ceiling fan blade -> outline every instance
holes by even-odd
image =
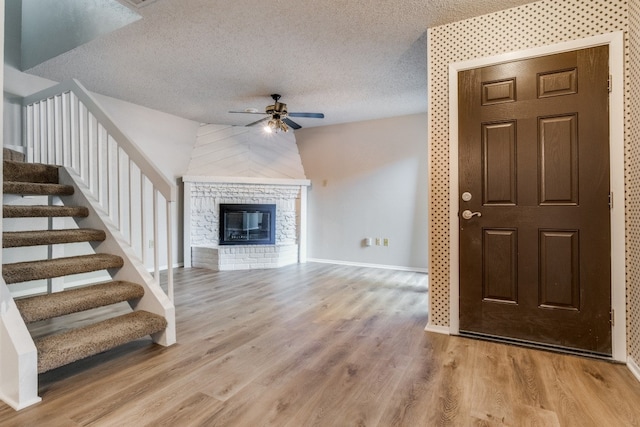
[[[264,118],[263,118],[257,121],[247,124],[246,127],[256,126],[257,125],[270,119],[271,117],[269,116]]]
[[[228,113],[234,113],[251,114],[259,114],[263,115],[268,114],[264,112],[252,111],[228,111]]]
[[[319,113],[299,112],[293,112],[288,113],[288,116],[293,117],[316,118],[324,118],[324,114],[323,113]]]
[[[294,129],[300,129],[301,127],[300,125],[293,121],[287,118],[285,118],[281,120],[285,123],[290,127]]]

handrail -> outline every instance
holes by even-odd
[[[176,201],[176,188],[156,167],[148,158],[115,123],[113,119],[109,115],[90,92],[76,79],[71,79],[28,96],[23,99],[23,106],[27,106],[47,99],[52,98],[65,92],[73,92],[78,98],[96,118],[118,142],[120,146],[141,169],[145,171],[145,175],[156,185],[158,189],[165,199],[172,202]]]
[[[173,301],[173,211],[176,205],[176,187],[153,163],[116,124],[92,94],[87,91],[81,83],[73,79],[43,90],[24,98],[23,105],[25,110],[24,133],[28,161],[64,166],[76,174],[106,218],[124,239],[123,243],[132,249],[144,264],[152,262],[155,282],[159,286],[160,255],[159,248],[166,245],[168,297]],[[152,239],[147,243],[147,226],[150,222],[154,225],[150,228]],[[160,219],[166,227],[164,236],[160,232]],[[154,247],[152,257],[147,254],[147,245]],[[158,208],[164,199],[165,209]]]

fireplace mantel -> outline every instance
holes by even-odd
[[[200,267],[218,270],[230,270],[264,268],[274,268],[298,262],[306,263],[307,190],[311,183],[306,179],[267,178],[263,177],[196,176],[189,175],[183,177],[185,199],[184,204],[184,267]],[[276,242],[272,245],[237,246],[233,247],[219,245],[218,233],[219,221],[219,205],[227,203],[274,203],[278,205],[276,212]]]
[[[186,183],[219,183],[244,184],[267,185],[284,185],[303,186],[307,187],[311,185],[311,181],[307,179],[293,179],[275,178],[253,177],[243,177],[221,176],[199,176],[187,175],[182,177],[182,181]]]

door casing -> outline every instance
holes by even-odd
[[[458,72],[465,70],[554,54],[569,51],[604,45],[609,45],[609,67],[612,80],[609,115],[610,121],[610,182],[613,195],[613,206],[611,210],[611,302],[613,311],[612,338],[612,360],[626,362],[627,357],[626,338],[625,240],[624,187],[624,35],[622,31],[531,49],[449,64],[449,124],[450,146],[449,156],[450,210],[450,317],[448,334],[459,335],[459,227],[458,160]],[[433,328],[427,325],[427,330],[442,332],[441,328]]]

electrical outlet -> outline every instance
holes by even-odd
[[[377,237],[375,239],[375,244],[378,246],[382,245],[381,244],[381,239]]]
[[[383,245],[388,247],[389,245],[389,240],[388,238],[384,238],[383,241]]]
[[[149,248],[153,248],[154,246],[154,240],[149,240]]]

